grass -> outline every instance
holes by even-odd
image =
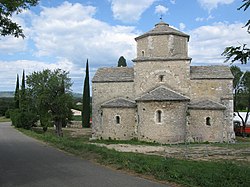
[[[4,117],[0,117],[0,122],[10,122],[11,121],[10,118],[6,118],[3,116]]]
[[[82,116],[73,116],[73,120],[71,121],[82,121]]]
[[[238,165],[232,162],[226,161],[219,161],[215,162],[209,161],[197,161],[168,158],[167,159],[159,156],[153,156],[134,153],[124,153],[90,144],[88,144],[88,136],[72,137],[70,135],[70,131],[65,131],[63,138],[56,137],[51,129],[46,133],[37,130],[31,131],[20,129],[23,133],[48,143],[58,148],[84,158],[87,159],[96,161],[102,164],[111,166],[117,169],[129,171],[148,176],[152,176],[157,179],[163,181],[167,181],[176,183],[187,186],[215,187],[220,186],[233,187],[240,186],[245,187],[250,186],[250,182],[249,178],[250,174],[250,165]]]

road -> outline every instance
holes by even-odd
[[[160,187],[165,185],[143,179],[138,177],[132,176],[100,166],[91,162],[74,156],[63,152],[40,142],[24,135],[9,125],[11,123],[0,123],[0,187],[20,186],[27,187],[48,187],[46,186],[61,187],[68,186],[72,187],[76,186],[87,187],[145,187]]]

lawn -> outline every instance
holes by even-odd
[[[0,117],[0,122],[9,122],[12,121],[8,118],[5,118],[4,116],[2,117]]]
[[[90,136],[84,135],[72,138],[70,130],[64,130],[64,137],[62,138],[56,137],[52,129],[45,133],[37,130],[29,131],[20,129],[23,133],[48,143],[60,149],[74,154],[83,158],[97,162],[101,164],[110,166],[116,169],[129,171],[140,175],[153,177],[158,180],[172,182],[186,186],[214,187],[219,186],[231,187],[240,186],[245,187],[250,186],[250,182],[249,178],[250,174],[250,165],[240,165],[232,161],[196,161],[183,159],[167,158],[157,156],[153,156],[136,153],[124,153],[90,144],[88,138]]]

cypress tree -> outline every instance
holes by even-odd
[[[126,67],[127,66],[126,59],[122,56],[121,56],[118,61],[118,67]]]
[[[19,75],[17,74],[16,86],[14,98],[15,106],[16,109],[19,109],[19,99],[20,101],[19,94]]]
[[[86,67],[86,71],[84,83],[83,96],[82,101],[83,105],[82,112],[82,126],[85,127],[90,127],[90,96],[89,79],[89,75],[88,58],[87,60]]]
[[[25,109],[26,98],[25,83],[25,71],[23,70],[22,82],[20,96],[20,108],[23,112]]]

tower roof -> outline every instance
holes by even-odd
[[[147,93],[136,99],[136,101],[189,101],[190,99],[184,96],[169,89],[163,86],[160,86]]]
[[[148,36],[161,35],[174,35],[181,36],[189,38],[189,35],[186,34],[173,28],[169,26],[170,25],[162,21],[161,21],[155,25],[155,28],[145,33],[140,36],[139,36],[134,39],[137,40]]]
[[[105,108],[134,108],[136,107],[136,103],[130,100],[122,98],[118,98],[111,100],[102,104],[101,106]]]

